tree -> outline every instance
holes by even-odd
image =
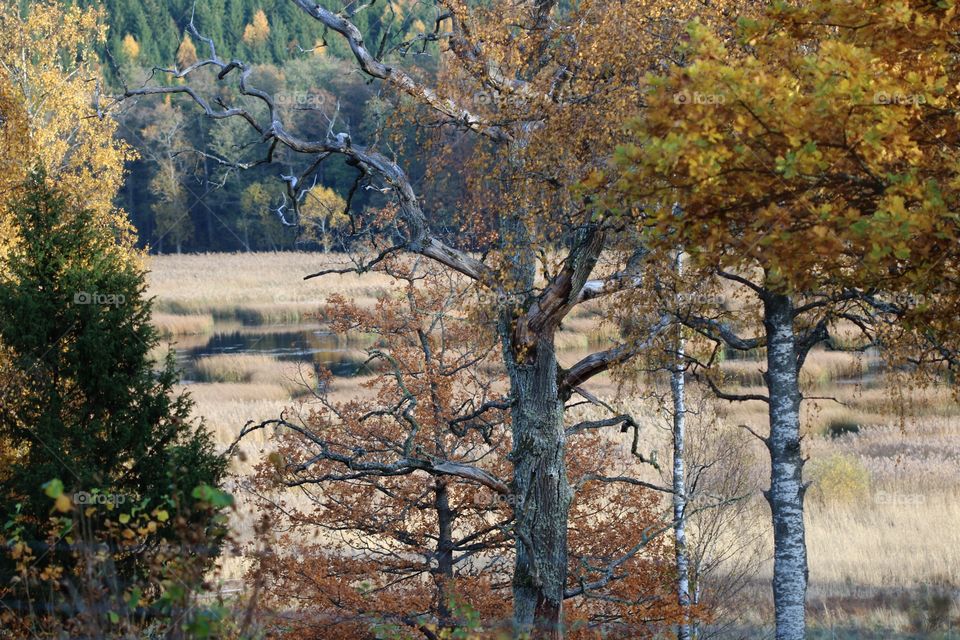
[[[136,39],[130,34],[126,34],[123,39],[122,44],[122,50],[127,60],[133,61],[136,60],[140,53],[140,46]]]
[[[267,41],[270,35],[270,26],[266,16],[262,9],[258,9],[254,15],[251,23],[246,25],[243,32],[243,42],[251,47],[261,46]]]
[[[173,245],[177,253],[181,253],[184,242],[189,241],[193,233],[193,228],[187,194],[180,182],[180,176],[175,159],[169,156],[159,160],[159,170],[150,183],[150,192],[157,198],[151,207],[154,215],[158,238],[157,250],[162,253],[166,244]]]
[[[172,246],[179,254],[184,244],[190,242],[194,230],[188,189],[184,185],[184,180],[190,169],[183,151],[188,148],[183,113],[172,105],[160,104],[150,114],[148,124],[141,130],[144,156],[156,164],[157,171],[148,184],[150,194],[155,196],[150,208],[154,216],[154,230],[151,236],[159,253]]]
[[[485,318],[498,329],[514,405],[511,410],[516,529],[513,605],[517,633],[533,630],[537,637],[563,636],[563,601],[584,594],[568,584],[568,524],[573,493],[565,460],[579,430],[568,436],[564,420],[567,403],[576,394],[592,397],[583,387],[591,378],[633,359],[648,345],[650,336],[669,324],[656,318],[636,317],[634,333],[564,370],[558,364],[553,340],[564,318],[590,301],[616,308],[619,294],[639,287],[645,252],[632,230],[613,217],[596,216],[589,200],[573,188],[612,153],[621,122],[639,101],[643,76],[669,56],[679,32],[677,20],[703,9],[695,3],[627,5],[498,2],[488,7],[443,2],[445,30],[417,35],[413,40],[369,50],[351,16],[297,0],[296,5],[350,48],[360,69],[396,93],[446,146],[452,137],[467,136],[476,151],[466,170],[473,178],[458,215],[444,229],[421,199],[408,173],[378,149],[355,144],[348,131],[338,131],[335,118],[319,139],[301,136],[282,116],[274,97],[250,83],[251,67],[239,61],[227,62],[210,52],[197,66],[216,69],[221,82],[237,76],[239,94],[258,102],[268,115],[241,106],[215,107],[188,86],[151,86],[125,90],[124,98],[181,92],[196,100],[211,118],[241,117],[266,141],[268,162],[282,154],[303,170],[284,177],[295,201],[323,161],[337,156],[358,172],[347,201],[364,184],[383,194],[391,206],[353,213],[351,244],[361,254],[349,269],[366,271],[390,254],[405,252],[423,255],[475,281],[496,309]],[[436,81],[405,71],[402,58],[415,44],[439,41],[445,45]],[[605,427],[640,428],[631,417],[618,414],[597,423]],[[172,78],[185,78],[197,69],[167,70]],[[729,13],[718,7],[710,16],[726,21]],[[423,160],[445,161],[443,152]]]
[[[16,112],[24,114],[5,126],[4,134],[12,137],[5,179],[8,185],[22,184],[35,159],[39,159],[71,204],[94,212],[92,222],[106,233],[116,234],[122,240],[111,250],[123,253],[129,260],[139,260],[139,254],[133,250],[134,232],[124,213],[114,207],[113,200],[123,180],[125,160],[130,156],[130,148],[115,138],[116,121],[103,117],[93,47],[104,40],[103,13],[94,9],[82,10],[76,6],[64,7],[61,2],[30,2],[27,12],[21,13],[18,3],[3,3],[0,9],[0,60],[5,71],[1,78],[3,93],[18,103]],[[8,213],[0,209],[0,230],[6,223]],[[3,233],[5,241],[13,236]],[[4,189],[4,199],[11,194]]]
[[[677,640],[690,640],[693,633],[694,625],[690,611],[696,596],[691,593],[690,555],[687,544],[686,510],[689,502],[687,484],[687,415],[686,364],[685,357],[686,342],[683,333],[683,326],[678,323],[672,328],[675,333],[674,344],[675,356],[670,368],[672,435],[672,480],[674,520],[674,544],[677,575],[677,589],[678,603],[685,611],[685,616],[678,626]],[[682,275],[683,253],[678,250],[675,261],[675,267],[678,277]]]
[[[72,209],[70,199],[55,188],[41,171],[36,171],[10,207],[19,241],[6,259],[0,283],[0,337],[9,357],[10,375],[17,384],[0,388],[0,439],[23,451],[3,478],[0,513],[20,515],[28,544],[40,545],[45,538],[50,505],[40,486],[52,479],[62,478],[67,505],[91,503],[89,496],[107,495],[111,503],[148,504],[154,509],[168,500],[187,505],[192,490],[199,485],[217,485],[225,471],[225,460],[215,453],[210,433],[190,419],[191,402],[186,395],[174,395],[177,374],[171,353],[155,369],[151,352],[160,342],[150,323],[150,302],[144,298],[144,271],[115,252],[116,238],[97,228],[93,211]],[[135,570],[138,556],[135,549],[114,559],[126,576]],[[150,534],[152,542],[172,538],[174,521]],[[42,555],[49,563],[66,563],[70,549]],[[109,516],[98,512],[90,525],[95,531],[109,523]],[[9,584],[8,566],[4,566],[4,585]]]
[[[349,216],[345,213],[346,201],[334,191],[327,187],[320,185],[305,193],[305,200],[299,206],[300,214],[299,225],[301,229],[300,240],[319,243],[325,254],[330,252],[333,242],[333,235],[335,231],[349,223]]]
[[[955,56],[957,19],[954,4],[816,2],[772,5],[759,20],[743,21],[738,33],[740,46],[727,47],[705,26],[693,24],[684,62],[651,79],[644,112],[630,124],[631,137],[618,151],[609,201],[619,201],[619,208],[644,206],[640,220],[651,245],[687,247],[700,273],[726,280],[756,298],[759,335],[744,338],[739,332],[750,327],[751,316],[741,313],[734,323],[723,315],[682,317],[682,322],[733,350],[767,349],[766,395],[718,393],[729,400],[757,399],[769,403],[769,436],[761,437],[771,453],[771,485],[767,496],[772,512],[775,541],[774,591],[778,638],[803,638],[807,572],[804,534],[799,372],[811,347],[829,341],[831,329],[844,322],[864,332],[866,341],[893,347],[888,331],[879,328],[941,304],[953,309],[958,229],[956,210],[957,125],[948,106],[954,103],[958,76]],[[889,302],[905,291],[923,302],[914,310]],[[930,337],[933,323],[918,326],[915,315],[912,329]],[[593,187],[608,184],[599,172],[590,182]],[[682,203],[682,216],[673,215],[672,202]]]
[[[328,373],[321,378],[317,403],[275,420],[248,424],[237,440],[262,429],[275,428],[277,448],[260,467],[255,487],[274,529],[282,532],[280,543],[259,557],[251,575],[270,578],[270,603],[281,607],[295,602],[299,614],[289,633],[293,637],[327,637],[331,634],[360,638],[395,626],[397,637],[437,638],[459,626],[474,631],[503,630],[505,609],[509,603],[515,497],[509,483],[511,436],[507,422],[513,399],[503,395],[496,332],[479,329],[472,315],[474,289],[434,266],[392,259],[378,267],[401,283],[398,291],[384,296],[373,309],[364,309],[336,295],[322,313],[336,331],[371,333],[377,340],[366,364],[378,372],[355,397],[334,402],[327,393],[334,384]],[[574,490],[570,520],[569,590],[571,638],[652,636],[678,618],[680,611],[670,590],[672,576],[666,543],[656,535],[672,526],[669,512],[660,514],[658,489],[633,475],[644,465],[614,460],[615,443],[596,432],[603,424],[586,419],[568,426],[567,434],[578,437],[579,447],[566,453]],[[306,499],[295,506],[279,488],[296,488]]]
[[[10,204],[16,201],[35,160],[39,159],[71,205],[68,214],[78,207],[91,210],[90,224],[104,234],[119,240],[104,249],[133,264],[141,258],[133,247],[134,233],[125,215],[113,207],[113,199],[122,180],[125,158],[129,156],[129,148],[115,139],[116,124],[112,119],[98,117],[98,84],[90,49],[103,39],[102,13],[52,2],[36,2],[22,12],[19,3],[3,3],[0,9],[0,106],[3,116],[0,126],[0,145],[3,159],[0,165],[0,275],[5,275],[10,263],[7,258],[21,240]],[[4,337],[0,334],[0,368],[9,374],[5,387],[5,409],[16,413],[19,394],[8,393],[21,384],[20,376],[12,373],[16,368],[11,362],[14,353],[3,344]],[[10,465],[29,456],[29,445],[23,443],[6,449],[4,459]]]
[[[27,131],[27,114],[16,91],[4,75],[0,75],[0,110],[5,116],[0,125],[0,159],[0,193],[9,194],[17,185],[17,180],[22,174],[21,158],[33,151]],[[5,256],[16,241],[11,218],[4,212],[0,217],[0,257]]]
[[[237,442],[255,430],[276,426],[277,449],[259,469],[257,494],[271,497],[277,488],[299,488],[308,500],[303,508],[279,506],[286,493],[262,501],[275,530],[285,531],[273,552],[258,557],[253,573],[271,577],[270,603],[283,606],[295,596],[299,612],[296,633],[300,638],[322,620],[321,633],[364,638],[375,625],[404,627],[430,639],[459,623],[455,602],[466,603],[489,619],[498,619],[506,602],[500,581],[511,541],[505,454],[510,442],[504,421],[510,402],[496,391],[498,379],[481,373],[497,356],[493,335],[477,337],[457,311],[461,296],[442,275],[395,263],[383,270],[398,279],[402,287],[378,301],[375,309],[362,309],[341,296],[334,296],[322,312],[336,332],[359,331],[378,337],[366,363],[378,372],[358,397],[336,403],[327,396],[333,381],[328,371],[321,376],[316,406],[274,421],[247,425]],[[300,542],[318,536],[334,534],[337,541]]]
[[[196,48],[189,35],[185,33],[182,41],[177,51],[176,61],[179,66],[183,67],[187,67],[197,61],[197,53]]]

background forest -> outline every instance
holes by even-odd
[[[275,212],[283,201],[282,164],[253,170],[241,180],[217,160],[252,161],[248,147],[257,141],[244,126],[232,121],[210,122],[183,100],[144,102],[120,112],[118,133],[137,154],[118,199],[137,228],[140,246],[149,246],[152,252],[329,250],[336,247],[339,226],[345,222],[342,195],[350,192],[354,177],[347,167],[325,166],[319,178],[321,186],[307,202],[305,220],[301,230],[281,225]],[[97,50],[109,89],[142,84],[155,67],[186,66],[196,61],[198,44],[187,33],[191,18],[200,33],[216,42],[218,54],[228,59],[238,57],[256,66],[251,80],[275,94],[280,105],[309,133],[320,134],[327,124],[316,112],[334,113],[359,144],[367,144],[380,130],[395,107],[378,95],[379,90],[351,69],[348,49],[339,38],[325,38],[324,27],[304,17],[292,2],[243,0],[130,2],[114,0],[105,2],[81,2],[77,5],[101,7],[109,17],[109,35]],[[375,2],[358,9],[354,19],[368,41],[395,43],[401,34],[423,34],[435,17],[422,3],[403,1]],[[432,55],[417,55],[424,45],[420,42],[404,53],[413,65],[429,70],[437,64]],[[355,205],[362,208],[371,201],[372,193],[361,190],[355,193]],[[411,155],[413,176],[426,168]],[[412,140],[414,128],[411,124],[406,135]],[[397,140],[397,152],[402,154],[402,140]]]

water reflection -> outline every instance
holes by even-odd
[[[363,364],[366,358],[355,337],[349,338],[320,329],[302,329],[275,331],[266,330],[246,331],[233,330],[217,332],[208,336],[179,337],[172,343],[178,363],[183,372],[182,382],[196,381],[196,362],[203,357],[217,355],[258,355],[267,356],[283,362],[298,362],[328,369],[337,377],[348,377],[368,373],[368,369]]]

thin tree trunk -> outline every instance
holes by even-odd
[[[564,459],[565,439],[562,402],[558,397],[557,366],[552,337],[542,336],[535,349],[536,353],[522,362],[512,361],[508,365],[512,389],[516,402],[512,420],[515,506],[516,556],[513,581],[515,634],[530,633],[532,638],[563,638],[562,606],[567,567],[567,522],[572,492],[568,482]]]
[[[770,436],[767,443],[771,459],[771,487],[765,494],[771,508],[774,533],[774,569],[773,584],[777,640],[803,640],[805,631],[805,600],[808,575],[803,514],[804,488],[802,481],[803,462],[800,445],[800,401],[798,359],[793,322],[793,303],[787,295],[768,293],[764,297],[764,322],[767,340],[767,366],[766,381],[769,393]]]
[[[437,567],[434,577],[437,585],[439,626],[446,629],[451,625],[450,588],[453,582],[453,546],[453,535],[454,513],[450,506],[447,479],[440,477],[435,480],[435,507],[438,519]]]
[[[678,626],[677,633],[678,640],[690,640],[692,619],[690,613],[691,604],[689,578],[689,559],[686,540],[685,511],[687,502],[685,476],[685,370],[684,353],[685,345],[681,325],[677,325],[675,344],[676,355],[671,370],[671,389],[673,405],[673,477],[672,481],[675,549],[675,559],[677,571],[677,587],[678,603],[684,611],[684,618]],[[679,277],[682,273],[682,252],[678,252],[675,268]]]

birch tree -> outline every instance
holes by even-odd
[[[725,46],[709,27],[691,25],[686,61],[651,79],[646,110],[630,124],[631,138],[618,150],[612,183],[599,173],[590,182],[596,189],[608,184],[622,204],[650,203],[642,225],[653,242],[666,238],[687,247],[703,274],[725,280],[756,299],[755,333],[750,334],[750,317],[686,316],[680,321],[732,350],[766,349],[765,394],[728,393],[708,379],[719,396],[733,401],[758,400],[769,404],[769,435],[758,435],[770,451],[771,481],[768,493],[774,532],[774,594],[778,638],[794,640],[804,637],[807,564],[804,534],[799,372],[809,351],[817,344],[831,345],[830,330],[847,321],[864,332],[864,345],[890,338],[877,328],[899,325],[929,344],[948,337],[941,320],[955,305],[957,210],[957,19],[954,3],[816,2],[771,5],[760,19],[742,21],[736,46]],[[684,214],[679,220],[664,213],[675,200],[683,202]],[[903,292],[919,304],[891,304]]]

